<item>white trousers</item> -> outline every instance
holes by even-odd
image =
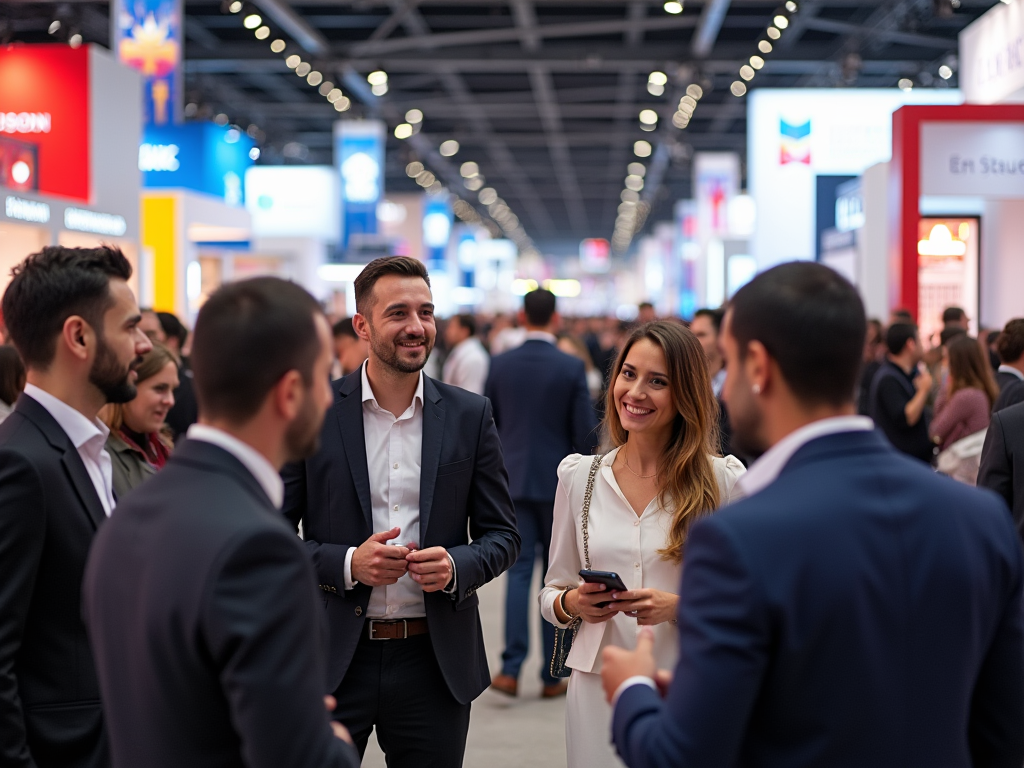
[[[600,675],[573,670],[569,681],[566,706],[566,743],[568,768],[626,768],[618,757],[611,742],[611,720],[612,712],[610,706],[606,703]]]

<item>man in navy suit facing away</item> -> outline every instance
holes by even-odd
[[[752,455],[762,454],[741,481],[747,498],[693,524],[687,545],[679,605],[680,654],[674,676],[655,671],[649,636],[632,653],[606,648],[603,671],[606,694],[614,700],[613,739],[629,768],[727,768],[731,766],[916,768],[1023,765],[1024,754],[1024,620],[1022,616],[1023,552],[1005,503],[993,493],[957,484],[893,448],[868,420],[855,416],[854,390],[865,333],[864,308],[854,288],[830,269],[814,263],[791,263],[764,272],[736,294],[722,327],[728,373],[724,391],[737,441]]]
[[[529,649],[529,606],[536,606],[536,591],[530,588],[538,555],[546,571],[551,533],[559,462],[572,453],[590,454],[597,443],[596,416],[590,400],[583,361],[558,350],[554,333],[560,323],[554,294],[543,288],[526,294],[520,320],[527,330],[525,343],[493,359],[484,394],[490,399],[506,462],[519,532],[523,540],[518,560],[508,572],[505,618],[505,643],[501,673],[492,680],[492,688],[513,696],[517,694],[519,673]],[[546,621],[540,621],[543,639],[542,697],[549,698],[565,694],[566,684],[550,676],[548,661],[553,653],[554,627]]]

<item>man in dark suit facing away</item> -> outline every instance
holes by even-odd
[[[958,484],[894,449],[866,418],[855,415],[854,391],[865,335],[864,309],[854,287],[823,265],[803,262],[778,266],[758,276],[734,295],[722,331],[729,372],[724,390],[737,442],[759,457],[740,482],[747,497],[693,524],[686,547],[678,616],[680,647],[675,675],[656,675],[649,634],[639,641],[637,652],[605,649],[603,673],[606,694],[614,700],[613,733],[617,750],[629,768],[760,766],[767,768],[919,768],[1020,767],[1024,761],[1024,555],[1005,505],[995,494]]]
[[[1024,539],[1024,403],[1019,403],[998,411],[994,412],[986,435],[981,457],[977,485],[998,492],[1010,506],[1015,524]]]
[[[104,768],[110,765],[97,680],[80,609],[82,577],[90,544],[115,507],[110,458],[104,449],[108,429],[96,416],[106,402],[127,402],[135,397],[134,369],[140,356],[152,347],[138,326],[142,316],[127,282],[133,270],[117,248],[74,249],[51,245],[17,265],[2,301],[6,328],[27,367],[27,384],[12,413],[0,427],[0,764],[6,768]]]
[[[502,656],[502,672],[491,681],[495,689],[513,696],[517,694],[519,672],[529,649],[529,606],[536,608],[536,591],[530,589],[538,555],[546,572],[559,462],[572,453],[590,454],[597,444],[596,415],[590,400],[583,361],[559,351],[555,334],[559,324],[555,294],[540,288],[525,295],[519,323],[527,329],[525,343],[493,359],[484,394],[490,399],[504,455],[522,544],[519,558],[508,573],[505,614],[505,649]],[[542,696],[546,698],[565,694],[566,684],[550,675],[549,664],[554,642],[554,627],[543,619],[540,623],[543,639]]]
[[[285,471],[285,514],[297,525],[300,520],[323,594],[323,612],[329,633],[327,687],[339,700],[335,716],[349,726],[361,754],[374,727],[390,768],[455,768],[463,763],[471,702],[488,686],[489,676],[478,612],[477,590],[509,567],[517,557],[520,545],[501,450],[488,401],[484,397],[433,380],[421,373],[437,336],[429,279],[422,263],[410,257],[379,258],[366,266],[355,281],[357,313],[352,320],[357,333],[370,344],[369,359],[359,370],[333,383],[334,399],[324,423],[319,452]]]
[[[322,610],[313,570],[302,545],[278,512],[284,494],[279,467],[313,452],[330,395],[328,381],[332,359],[330,326],[313,298],[297,285],[274,278],[258,278],[221,287],[204,305],[197,320],[192,358],[201,416],[160,473],[128,497],[97,537],[87,565],[84,589],[85,615],[99,673],[114,768],[355,768],[359,760],[342,726],[329,720],[323,688],[323,654],[318,616]]]

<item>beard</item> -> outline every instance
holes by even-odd
[[[137,387],[130,379],[130,373],[142,363],[142,357],[137,357],[128,364],[121,364],[116,355],[102,337],[97,337],[97,353],[89,373],[89,380],[103,395],[107,403],[119,404],[129,402],[137,396]]]
[[[393,341],[389,341],[377,335],[370,325],[370,346],[373,352],[380,361],[397,372],[405,374],[417,373],[423,369],[433,348],[433,339],[426,336],[418,337],[405,337],[397,338]],[[424,353],[421,360],[408,361],[400,358],[398,344],[409,341],[422,341],[424,345]]]
[[[312,456],[320,449],[320,436],[324,413],[318,410],[310,387],[307,393],[300,413],[288,427],[285,434],[285,447],[289,462],[304,460]]]
[[[763,437],[763,425],[764,417],[754,397],[750,393],[750,389],[745,383],[737,386],[738,391],[743,393],[741,402],[736,402],[737,398],[732,398],[727,408],[727,413],[732,432],[731,437],[731,448],[737,453],[752,460],[756,459],[766,452],[769,447]]]

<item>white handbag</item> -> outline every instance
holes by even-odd
[[[979,472],[981,455],[987,432],[987,428],[960,439],[939,454],[937,461],[937,471],[968,485],[975,486]]]

